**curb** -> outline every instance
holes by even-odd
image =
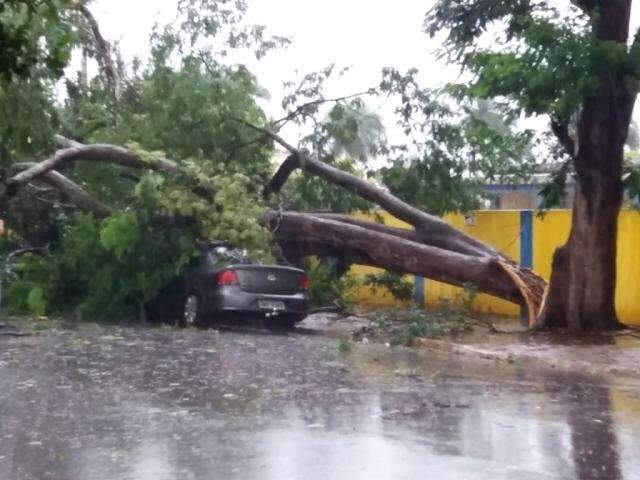
[[[425,338],[421,338],[413,341],[411,346],[444,353],[495,361],[503,361],[507,363],[526,362],[537,366],[584,374],[601,375],[612,375],[640,380],[640,368],[628,368],[576,359],[569,359],[554,357],[546,358],[525,352],[517,353],[507,351],[487,349],[470,345],[454,343],[450,341]]]

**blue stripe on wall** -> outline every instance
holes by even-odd
[[[532,268],[533,262],[533,220],[532,216],[533,212],[530,210],[524,210],[520,212],[520,266],[528,268]]]
[[[414,278],[414,300],[417,305],[423,306],[425,302],[424,289],[425,281],[424,277],[416,276]]]
[[[413,297],[414,301],[417,305],[424,306],[425,304],[425,278],[418,276],[414,276],[414,288]]]
[[[532,268],[533,264],[533,212],[530,210],[522,210],[520,213],[520,267]],[[526,320],[527,312],[525,307],[521,307],[521,319]]]

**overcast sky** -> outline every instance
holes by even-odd
[[[332,63],[340,67],[351,66],[350,71],[342,78],[327,85],[327,96],[337,96],[362,91],[377,85],[380,81],[382,67],[389,66],[404,69],[416,66],[425,72],[425,80],[434,86],[455,77],[457,70],[435,62],[434,53],[437,47],[422,31],[422,22],[430,2],[423,0],[326,0],[322,1],[300,0],[248,0],[249,7],[247,22],[266,25],[271,33],[288,37],[294,42],[289,48],[269,54],[259,62],[249,56],[241,58],[273,97],[263,106],[274,119],[281,116],[282,81],[295,78],[297,70],[302,74],[321,69]],[[126,58],[131,59],[135,55],[146,59],[149,49],[149,34],[155,22],[168,23],[175,17],[177,0],[96,0],[91,6],[105,37],[112,41],[117,39]],[[388,110],[390,106],[375,104],[376,109]]]
[[[247,22],[266,25],[271,33],[290,37],[294,44],[285,50],[272,53],[258,63],[250,57],[240,58],[258,78],[261,85],[271,93],[272,99],[263,105],[269,115],[277,119],[282,113],[279,103],[283,81],[296,78],[296,71],[305,73],[323,68],[332,63],[340,67],[351,66],[350,72],[343,78],[328,85],[327,96],[338,96],[364,90],[379,83],[381,68],[391,66],[401,69],[416,67],[422,71],[422,78],[427,86],[437,86],[456,77],[457,69],[436,60],[434,53],[439,45],[422,32],[422,23],[426,12],[434,0],[248,0],[249,8]],[[105,36],[111,41],[118,40],[125,57],[130,60],[135,55],[145,59],[149,51],[149,34],[155,22],[162,24],[170,22],[175,16],[177,0],[96,0],[91,7]],[[635,1],[632,26],[636,27],[640,18],[640,1]],[[384,114],[389,111],[390,105],[377,104],[373,106]],[[557,0],[557,4],[566,4],[567,0]]]

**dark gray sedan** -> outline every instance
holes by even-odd
[[[274,329],[289,329],[306,317],[309,309],[308,295],[309,281],[305,272],[300,269],[286,266],[262,265],[251,262],[244,252],[226,243],[219,242],[202,247],[199,257],[173,291],[181,293],[183,308],[181,312],[172,313],[178,326],[205,326],[214,321],[241,321],[253,318],[263,318],[267,327]],[[167,308],[157,303],[150,307],[157,313],[168,313]],[[168,300],[171,294],[163,294],[163,298]],[[174,296],[173,304],[177,303]]]

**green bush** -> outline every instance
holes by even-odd
[[[2,303],[8,312],[14,314],[32,314],[41,316],[46,314],[48,309],[48,301],[46,289],[50,279],[50,273],[49,257],[32,254],[27,254],[21,258],[13,265],[2,264],[2,278],[3,284]]]
[[[41,316],[45,315],[47,304],[45,297],[45,293],[43,287],[34,287],[28,293],[26,302],[30,312],[36,315]]]
[[[312,307],[320,307],[329,306],[338,303],[347,307],[353,304],[356,300],[356,289],[358,285],[358,281],[348,275],[339,275],[336,268],[335,263],[327,262],[320,262],[313,265],[308,268],[308,274],[310,282],[309,295],[310,303]]]
[[[389,337],[393,345],[409,345],[418,338],[435,338],[463,333],[471,330],[473,325],[472,319],[464,309],[455,309],[443,306],[434,310],[427,310],[415,306],[406,310],[389,310],[377,313],[374,319],[375,328],[382,334]]]
[[[414,288],[413,283],[404,279],[402,275],[386,271],[380,273],[366,275],[364,281],[364,285],[370,286],[375,294],[381,289],[385,289],[396,299],[402,301],[412,300]],[[381,294],[385,295],[386,291]]]

